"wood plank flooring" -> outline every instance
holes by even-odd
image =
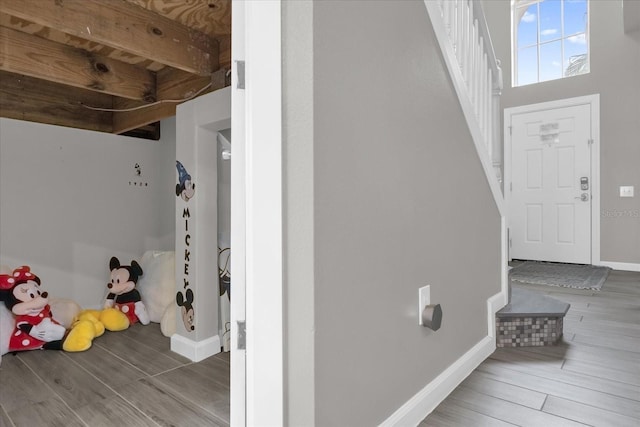
[[[441,427],[512,426],[593,426],[616,427],[640,425],[640,273],[613,271],[600,292],[531,285],[515,285],[553,296],[573,304],[565,320],[563,341],[557,346],[498,350],[482,364],[420,425]],[[223,353],[194,364],[169,350],[169,338],[163,337],[157,324],[143,326],[138,324],[123,332],[109,333],[97,338],[89,351],[75,354],[52,351],[34,351],[4,356],[0,368],[0,427],[81,426],[225,426],[229,424],[229,353]]]
[[[108,332],[95,340],[91,349],[81,353],[68,353],[56,351],[33,351],[4,355],[0,367],[0,427],[81,426],[85,427],[134,426],[228,426],[230,386],[229,367],[229,353],[221,353],[196,364],[170,351],[170,340],[162,335],[158,323],[146,326],[137,324],[123,332]]]
[[[580,290],[536,285],[514,284],[514,286],[536,291],[570,303],[571,307],[565,319],[563,340],[556,346],[513,349],[498,349],[484,362],[444,401],[419,425],[436,427],[457,426],[588,426],[619,427],[640,425],[640,272],[612,271],[601,291]]]

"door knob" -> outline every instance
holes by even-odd
[[[587,201],[589,201],[589,194],[587,193],[582,193],[580,197],[575,197],[575,199],[578,199],[584,202]]]

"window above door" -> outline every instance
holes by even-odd
[[[512,0],[512,86],[516,87],[588,73],[590,69],[589,60],[589,7],[588,0]]]

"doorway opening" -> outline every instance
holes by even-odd
[[[518,259],[580,264],[600,264],[600,181],[599,94],[554,101],[505,109],[504,117],[505,149],[505,193],[509,239],[509,260]]]

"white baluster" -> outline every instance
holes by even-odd
[[[463,8],[464,20],[464,32],[462,45],[463,49],[463,53],[462,70],[463,77],[468,90],[468,85],[470,70],[469,72],[471,54],[470,47],[471,32],[470,29],[470,8],[466,0]]]
[[[458,34],[458,30],[457,5],[457,1],[453,0],[451,7],[451,30],[450,35],[454,51],[455,52],[457,51],[457,47],[458,39],[457,41]]]
[[[471,42],[472,54],[471,62],[472,68],[472,72],[470,80],[470,84],[469,88],[471,100],[476,118],[478,113],[476,99],[477,101],[477,91],[476,93],[477,85],[478,63],[477,56],[478,44],[477,33],[475,25],[475,20],[470,21],[473,23],[471,28],[472,34]]]
[[[487,83],[488,92],[487,90],[487,107],[489,112],[487,122],[488,133],[487,138],[488,142],[493,148],[493,134],[494,130],[493,128],[494,112],[492,107],[493,93],[492,79],[493,73],[491,68],[489,66],[488,70]]]
[[[492,143],[489,137],[490,131],[490,124],[491,110],[489,102],[490,98],[490,84],[488,79],[488,75],[490,71],[488,64],[488,58],[486,50],[483,55],[483,62],[484,68],[483,79],[483,99],[482,97],[484,114],[483,117],[483,124],[485,139],[485,143],[490,155]]]
[[[479,115],[479,109],[480,101],[479,103],[480,93],[480,78],[481,70],[482,48],[482,41],[481,36],[478,30],[478,21],[474,18],[473,24],[473,28],[475,37],[475,44],[474,48],[475,52],[475,60],[474,87],[474,92],[475,102],[477,106],[477,115]]]
[[[463,59],[462,53],[463,47],[462,47],[464,35],[464,12],[463,14],[465,0],[456,0],[457,22],[457,48],[456,52],[459,65],[461,64]]]
[[[463,106],[464,114],[472,132],[475,144],[489,157],[481,156],[491,162],[497,176],[501,181],[502,152],[500,134],[500,93],[502,85],[500,63],[496,59],[480,0],[425,0],[429,14],[437,29],[436,33],[444,53],[446,52],[447,64],[451,71],[457,93]],[[497,193],[495,188],[492,184],[492,192]]]
[[[489,126],[490,132],[492,127],[491,120],[493,116],[492,106],[493,92],[493,72],[491,68],[488,68],[488,74],[487,78],[488,84],[488,92],[487,99],[488,105],[490,118],[488,128]]]
[[[451,23],[449,19],[450,17],[450,13],[451,3],[448,1],[444,1],[442,7],[442,14],[445,25],[449,38],[451,38]]]
[[[486,122],[487,110],[486,106],[487,90],[486,84],[487,66],[487,60],[486,53],[484,53],[484,45],[485,44],[481,43],[481,55],[482,55],[480,71],[480,87],[479,106],[480,104],[479,113],[479,122],[482,133],[485,140],[485,145],[487,144],[486,139]],[[483,41],[482,36],[480,41]]]
[[[448,20],[450,29],[449,34],[450,38],[453,42],[455,38],[455,26],[456,22],[455,9],[455,1],[447,1],[448,5],[449,3],[449,11]]]

